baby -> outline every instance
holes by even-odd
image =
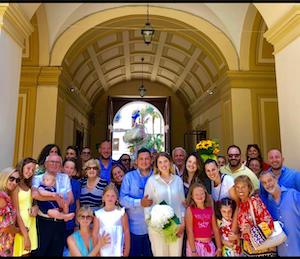
[[[47,214],[50,218],[61,219],[65,221],[67,221],[72,220],[75,215],[75,213],[69,213],[69,209],[68,204],[64,204],[66,205],[61,209],[56,201],[52,201],[48,200],[49,201],[38,201],[38,206],[42,213]],[[56,195],[55,180],[55,176],[51,174],[47,173],[45,173],[42,178],[42,182],[38,188],[38,191],[40,195],[45,196],[50,196],[55,197]]]

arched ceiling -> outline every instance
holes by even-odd
[[[101,24],[83,34],[71,47],[65,56],[63,63],[63,76],[65,83],[74,86],[92,103],[101,91],[106,91],[112,86],[123,81],[142,78],[142,66],[141,58],[144,57],[143,74],[143,80],[156,81],[169,87],[175,92],[184,97],[186,103],[192,103],[212,86],[228,68],[224,57],[214,42],[202,33],[181,22],[160,16],[151,15],[151,24],[156,30],[154,38],[149,46],[145,44],[141,35],[141,24],[145,24],[145,16],[132,15],[112,20]]]

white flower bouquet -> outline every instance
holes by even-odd
[[[176,232],[180,223],[179,219],[174,212],[173,208],[168,205],[167,205],[165,201],[164,201],[159,204],[155,205],[154,205],[151,211],[149,225],[154,229],[159,232],[161,232],[164,236],[167,243],[175,242],[178,237],[176,234]]]

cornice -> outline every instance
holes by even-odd
[[[270,42],[274,47],[274,54],[275,54],[279,52],[288,45],[294,40],[300,36],[300,6],[293,6],[293,8],[288,12],[274,25],[266,32],[265,31],[264,35],[269,43]]]
[[[1,3],[0,6],[0,29],[3,30],[12,37],[15,42],[22,48],[26,47],[25,46],[25,39],[30,36],[34,29],[27,17],[24,15],[18,5],[13,3]]]
[[[62,69],[62,67],[41,67],[41,69],[40,73],[38,77],[38,85],[41,86],[54,86],[58,87],[59,79]]]

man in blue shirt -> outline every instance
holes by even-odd
[[[111,180],[110,178],[112,166],[115,161],[113,160],[112,159],[112,151],[111,142],[107,140],[104,140],[100,145],[98,149],[98,151],[100,155],[99,159],[100,169],[100,178],[105,179],[109,184]]]
[[[120,201],[121,205],[125,207],[128,215],[130,231],[131,243],[130,252],[130,256],[152,256],[151,245],[148,234],[148,231],[144,215],[144,207],[148,207],[152,205],[153,201],[146,196],[144,198],[144,190],[146,183],[148,179],[152,174],[151,165],[151,155],[149,150],[145,148],[141,148],[137,153],[137,169],[126,173],[123,179],[120,192]]]
[[[260,176],[260,181],[262,185],[268,193],[267,198],[268,199],[267,208],[269,210],[274,220],[278,220],[283,223],[283,229],[287,236],[287,240],[283,243],[277,247],[278,256],[299,256],[300,254],[300,192],[296,191],[295,189],[287,188],[283,186],[279,186],[277,178],[270,170],[266,172],[262,172]],[[272,206],[271,212],[268,207]],[[275,207],[276,213],[273,213]]]
[[[291,188],[296,190],[300,192],[300,172],[297,171],[283,166],[284,159],[282,156],[281,152],[277,149],[271,149],[268,153],[267,157],[268,159],[268,163],[270,164],[270,168],[269,171],[273,172],[273,173],[276,177],[280,186],[283,186],[287,188]],[[259,194],[265,205],[268,205],[268,192],[267,192],[262,184],[260,184],[260,187]],[[269,205],[269,212],[272,214],[276,215],[276,209]]]

